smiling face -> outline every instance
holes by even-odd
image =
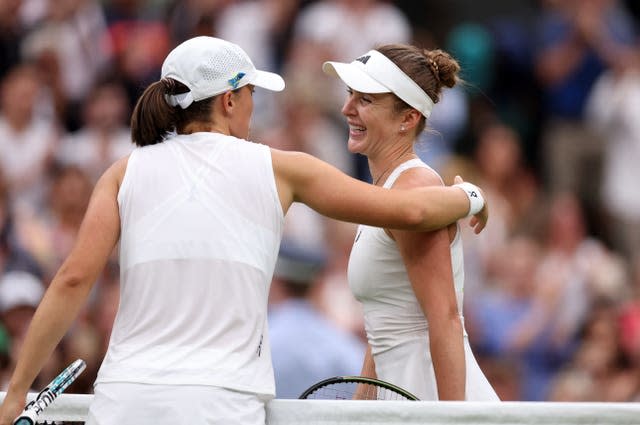
[[[374,155],[383,150],[399,137],[399,130],[403,121],[403,114],[396,111],[395,107],[396,97],[391,93],[373,94],[361,93],[348,88],[348,94],[342,109],[342,113],[347,119],[349,130],[348,148],[350,152],[362,154],[368,156]]]

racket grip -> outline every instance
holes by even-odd
[[[13,425],[35,425],[36,423],[37,412],[30,410],[28,411],[23,411],[19,417],[15,419]]]

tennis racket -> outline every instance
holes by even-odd
[[[86,364],[83,360],[78,359],[71,364],[58,375],[43,390],[39,392],[35,399],[28,403],[23,411],[14,421],[14,425],[35,425],[37,417],[42,413],[44,409],[52,403],[86,368]]]
[[[300,395],[299,399],[349,400],[419,400],[416,396],[405,390],[390,383],[377,379],[358,376],[336,376],[319,382],[311,386]]]

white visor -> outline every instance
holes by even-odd
[[[350,63],[334,62],[325,62],[322,69],[327,75],[337,76],[349,87],[359,92],[366,93],[393,93],[428,119],[434,106],[432,99],[408,76],[392,61],[376,50],[372,50]]]

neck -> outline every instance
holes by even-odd
[[[370,171],[374,185],[383,185],[385,181],[394,169],[398,167],[401,164],[412,159],[418,158],[412,148],[404,151],[394,153],[396,154],[374,158],[369,158],[369,165]]]
[[[191,122],[186,125],[182,133],[183,134],[191,134],[199,132],[204,132],[219,133],[227,135],[232,135],[228,126],[221,125],[211,122]]]

